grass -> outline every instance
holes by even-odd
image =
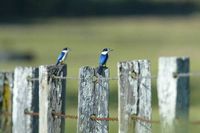
[[[149,59],[151,62],[151,68],[153,76],[157,74],[157,70],[158,58],[161,56],[189,56],[191,61],[191,72],[200,71],[199,53],[200,47],[199,42],[200,44],[200,18],[197,16],[190,16],[186,17],[117,17],[91,18],[82,18],[60,19],[54,18],[46,20],[33,20],[35,22],[19,24],[0,24],[0,51],[7,51],[11,50],[21,52],[31,52],[37,57],[33,62],[11,61],[1,62],[0,69],[3,71],[8,71],[12,70],[17,66],[36,66],[44,64],[52,64],[56,62],[57,56],[63,47],[70,47],[72,50],[67,60],[68,68],[68,76],[77,77],[79,68],[86,65],[93,66],[97,66],[99,53],[105,47],[113,48],[114,50],[110,55],[107,66],[109,66],[111,70],[111,77],[117,77],[117,71],[116,66],[118,61],[142,59]],[[200,116],[198,112],[200,111],[199,104],[200,89],[198,84],[199,80],[198,77],[191,77],[191,99],[190,120],[200,120]],[[72,114],[76,114],[77,110],[77,95],[78,81],[70,80],[67,85],[67,113]],[[117,116],[117,81],[111,81],[110,112],[110,116]],[[153,92],[153,118],[158,119],[156,84],[156,80],[152,80]],[[72,132],[76,132],[76,121],[72,120],[73,121],[66,121],[66,131]],[[110,122],[110,133],[117,133],[118,126],[116,122]],[[190,125],[190,131],[194,133],[199,130],[199,126]],[[160,127],[153,124],[153,132],[159,132]]]

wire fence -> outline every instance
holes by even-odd
[[[52,112],[52,116],[56,118],[62,118],[66,119],[77,120],[78,118],[78,116],[76,115],[70,115],[57,112]],[[108,118],[100,117],[96,117],[95,115],[91,115],[90,118],[91,120],[96,121],[106,121],[117,122],[119,121],[118,117],[106,117]],[[137,121],[135,120],[140,120],[138,121],[154,124],[160,124],[160,120],[150,120],[143,117],[141,117],[133,115],[132,117],[131,115],[131,119]],[[39,117],[39,112],[30,112],[26,110],[24,112],[25,115],[29,115],[33,117]],[[1,111],[0,114],[2,115],[11,117],[12,115],[12,113],[4,111]],[[196,125],[200,125],[200,120],[195,120],[197,121],[190,121],[189,124]],[[181,122],[180,121],[180,120],[177,119],[177,121]]]
[[[191,77],[200,77],[200,72],[191,72],[189,73],[172,73],[172,75],[174,78]],[[78,118],[78,116],[76,115],[69,115],[57,112],[52,112],[52,116],[55,117],[59,117],[67,119],[77,120]],[[108,117],[110,118],[96,117],[95,115],[91,115],[90,118],[91,120],[96,121],[109,121],[118,122],[118,117]],[[160,121],[158,120],[150,120],[143,117],[139,117],[134,115],[135,116],[131,116],[132,121],[133,120],[137,120],[148,123],[156,124],[160,124]],[[133,73],[134,74],[130,74],[131,77],[135,79],[149,78],[153,79],[157,79],[158,77],[158,75],[144,76],[146,77],[138,76],[137,74]],[[71,77],[73,76],[62,77],[53,75],[51,78],[56,79],[62,79],[77,80],[81,80],[85,78]],[[118,80],[118,77],[105,78],[101,77],[93,76],[94,77],[90,77],[93,81],[97,81],[98,79],[111,80]],[[25,116],[26,115],[35,116],[39,117],[39,113],[38,112],[34,112],[24,111]],[[195,125],[200,125],[200,120],[196,120],[198,121],[191,121],[188,123]],[[36,78],[27,77],[27,80],[35,81],[33,80],[38,80],[40,79]],[[11,116],[11,113],[5,112],[1,112],[1,114],[7,115]]]
[[[73,115],[57,112],[52,112],[52,116],[55,118],[62,118],[72,120],[77,120],[78,118],[78,116],[77,115]],[[189,73],[172,73],[172,76],[175,78],[194,77],[200,77],[200,72],[191,72]],[[118,122],[119,120],[119,118],[117,117],[98,117],[94,115],[92,115],[88,118],[91,119],[93,121],[103,121]],[[137,116],[132,114],[131,119],[135,121],[139,121],[147,123],[155,124],[159,124],[162,122],[159,120],[152,120],[142,117]],[[93,82],[98,81],[98,79],[111,80],[116,81],[120,79],[117,77],[104,78],[100,76],[99,77],[95,76],[91,76],[93,77],[89,77]],[[157,79],[158,77],[158,75],[144,76],[146,77],[138,76],[138,75],[133,73],[129,75],[134,79],[140,79],[144,78]],[[69,76],[65,77],[55,76],[55,75],[51,77],[54,79],[60,79],[77,80],[82,80],[86,78],[84,78]],[[24,114],[27,115],[34,117],[38,117],[39,119],[39,112],[33,112],[26,110],[24,110]],[[1,111],[0,114],[6,116],[11,117],[12,115],[12,113],[11,112]],[[197,120],[193,121],[189,121],[188,124],[195,125],[200,125],[200,120]],[[28,76],[27,79],[29,81],[37,81],[40,79],[38,78],[33,78]],[[177,121],[178,121],[180,122],[181,121],[177,119]]]
[[[200,77],[200,72],[191,72],[189,73],[172,73],[172,75],[174,78],[189,77]],[[134,79],[140,79],[144,78],[157,79],[158,77],[158,75],[144,76],[146,77],[142,76],[138,76],[138,75],[134,73],[135,74],[130,74],[130,76]],[[73,77],[73,76],[62,77],[53,75],[52,77],[51,75],[51,78],[56,79],[62,79],[77,80],[81,80],[86,78]],[[113,77],[107,78],[94,76],[89,78],[92,79],[94,81],[98,80],[96,79],[112,80],[118,80],[118,77]],[[38,78],[33,78],[29,76],[28,75],[27,80],[31,81],[38,80],[40,79]]]
[[[78,116],[76,115],[69,115],[57,112],[52,112],[52,116],[56,118],[62,118],[66,119],[77,120],[78,118]],[[102,117],[98,117],[94,115],[91,115],[90,118],[91,120],[96,121],[106,121],[117,122],[119,121],[118,117],[105,117],[107,118]],[[143,122],[154,124],[159,124],[161,123],[160,120],[150,120],[143,117],[135,116],[137,115],[132,115],[131,118],[133,120],[138,121],[136,120]],[[33,112],[25,111],[24,113],[25,115],[29,115],[34,117],[35,116],[39,117],[39,113],[37,112]],[[197,121],[190,121],[189,124],[198,125],[200,125],[200,120],[195,120]],[[2,113],[10,116],[11,116],[11,113],[4,112]],[[180,120],[177,119],[177,121],[181,122],[180,121]]]

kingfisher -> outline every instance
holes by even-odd
[[[106,63],[108,59],[108,53],[113,50],[109,48],[104,48],[101,53],[99,59],[99,66],[97,70],[97,73],[100,75],[102,75],[103,68],[106,67]]]
[[[68,54],[68,52],[71,50],[68,48],[64,48],[60,54],[57,59],[57,61],[56,65],[63,64]]]

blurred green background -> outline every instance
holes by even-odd
[[[30,4],[28,9],[26,6],[27,2],[21,0],[21,4],[12,3],[13,10],[0,6],[3,11],[4,16],[0,20],[0,71],[13,71],[16,66],[37,66],[45,64],[52,64],[56,63],[57,56],[64,47],[68,47],[72,49],[67,59],[68,71],[68,76],[73,77],[78,77],[79,67],[88,65],[96,67],[98,64],[98,58],[100,53],[103,48],[108,47],[115,50],[111,53],[107,64],[111,72],[111,77],[117,77],[117,62],[126,60],[149,59],[151,63],[152,76],[157,74],[158,58],[162,56],[190,56],[190,72],[200,72],[199,52],[200,48],[200,21],[198,1],[188,0],[171,1],[167,0],[161,2],[157,0],[146,1],[142,0],[133,1],[127,0],[124,3],[120,0],[109,0],[104,2],[97,0],[88,0],[85,5],[78,0],[76,4],[69,0],[66,2],[73,3],[69,8],[65,9],[66,5],[55,7],[55,0],[47,1],[43,0]],[[200,112],[199,100],[200,94],[199,77],[190,77],[190,121],[200,120],[199,110]],[[78,81],[74,80],[67,80],[67,89],[66,110],[67,114],[77,115],[77,95]],[[117,110],[118,106],[117,81],[110,81],[110,117],[117,117]],[[156,80],[152,79],[152,88],[153,120],[159,120],[156,86]],[[6,60],[2,58],[5,53],[29,54],[33,56],[33,60]],[[72,133],[76,132],[76,121],[66,119],[66,132]],[[118,122],[110,122],[110,133],[116,133],[118,130]],[[190,133],[196,133],[200,130],[200,126],[190,124]],[[160,125],[153,125],[153,132],[160,133]],[[82,10],[73,12],[76,5],[85,7]],[[124,11],[131,2],[131,6],[127,9],[133,9],[136,5],[137,9]],[[103,6],[113,8],[106,11],[105,12]],[[119,10],[119,2],[123,3]],[[139,8],[145,5],[149,8]],[[61,3],[57,2],[61,5],[64,0],[60,0]],[[97,3],[91,6],[91,3]],[[154,6],[157,10],[153,10]],[[57,7],[60,7],[58,12]],[[89,7],[88,10],[83,10]],[[6,2],[15,1],[10,0]],[[164,8],[159,9],[160,6]],[[41,8],[45,10],[40,11]],[[46,5],[51,4],[51,6]]]

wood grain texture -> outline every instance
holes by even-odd
[[[13,106],[12,119],[13,123],[12,132],[15,133],[38,133],[38,119],[28,115],[25,115],[24,112],[26,110],[36,112],[38,112],[38,81],[34,81],[28,80],[28,77],[34,78],[38,78],[38,68],[26,67],[16,67],[14,73],[14,79],[13,98]]]
[[[65,122],[65,118],[58,117],[53,115],[53,112],[65,114],[65,107],[66,83],[66,79],[64,78],[60,79],[58,78],[54,78],[54,76],[61,77],[66,77],[66,65],[52,65],[50,66],[40,66],[39,69],[39,81],[40,85],[39,90],[39,97],[40,97],[39,102],[39,106],[40,110],[39,113],[40,118],[39,121],[39,133],[64,133]]]
[[[12,93],[14,81],[13,72],[0,72],[0,111],[2,114],[0,116],[0,132],[7,133],[11,133],[12,131],[12,118],[8,115],[3,115],[7,113],[11,114],[12,112]]]
[[[158,87],[158,92],[159,108],[160,116],[162,127],[162,133],[178,133],[176,132],[187,133],[188,131],[188,126],[187,126],[189,110],[189,77],[178,77],[179,72],[180,73],[188,73],[189,71],[189,58],[187,57],[163,57],[159,58],[159,69],[157,85]]]
[[[152,107],[151,106],[151,82],[150,65],[149,61],[145,60],[138,60],[136,61],[131,61],[119,62],[118,65],[118,79],[119,77],[118,84],[119,88],[118,93],[119,104],[118,108],[119,116],[119,133],[133,133],[131,132],[140,133],[151,133],[151,123],[147,123],[143,121],[137,120],[132,119],[132,116],[141,117],[146,119],[147,120],[151,120]]]
[[[103,118],[108,118],[109,114],[108,108],[109,92],[109,81],[108,79],[109,75],[109,71],[106,67],[103,71],[103,76],[96,73],[96,69],[91,67],[85,66],[87,67],[84,67],[80,68],[79,77],[80,79],[79,84],[78,105],[78,120],[77,133],[108,133],[109,128],[108,123],[108,121],[99,121],[93,120],[89,117],[93,116]]]

